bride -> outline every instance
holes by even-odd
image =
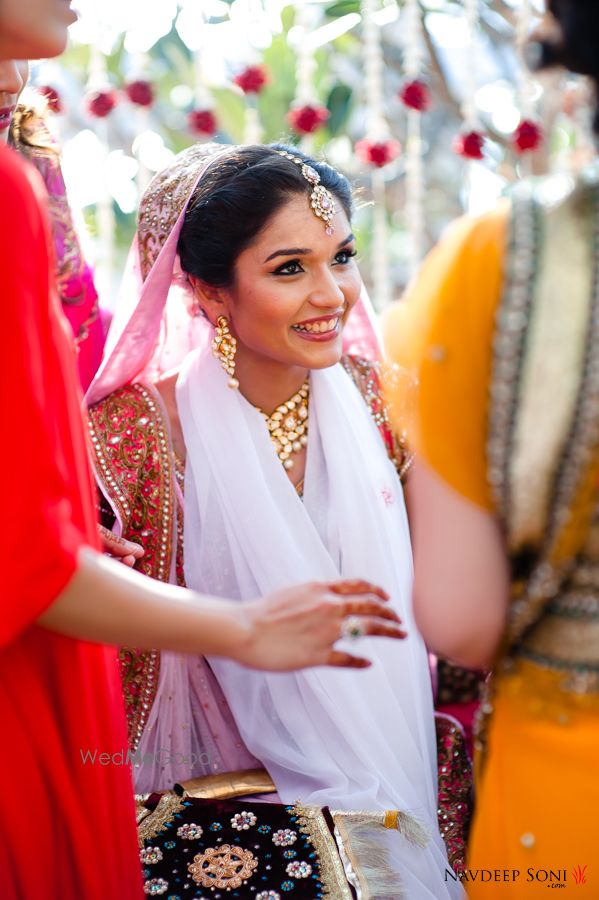
[[[360,674],[321,670],[275,675],[250,670],[222,658],[202,659],[124,649],[121,656],[138,791],[166,788],[182,778],[262,764],[268,771],[284,804],[296,801],[343,810],[399,810],[425,825],[430,837],[425,847],[415,846],[399,833],[379,829],[371,846],[383,853],[402,886],[383,895],[438,899],[458,895],[437,824],[437,781],[434,720],[426,650],[414,626],[410,606],[412,566],[409,532],[400,478],[407,460],[387,425],[376,366],[342,353],[345,325],[355,320],[365,336],[372,333],[365,308],[351,225],[351,194],[345,177],[283,145],[232,147],[200,145],[189,148],[152,181],[142,201],[138,229],[105,360],[88,394],[93,445],[104,510],[121,534],[144,545],[143,571],[155,577],[184,583],[197,591],[245,600],[301,581],[363,578],[383,585],[406,627],[407,637],[399,645],[361,638],[373,666]],[[349,622],[348,641],[361,635]]]

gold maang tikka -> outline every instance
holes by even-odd
[[[226,373],[229,375],[228,383],[228,387],[235,389],[239,387],[239,382],[235,375],[235,356],[237,348],[237,342],[235,337],[231,334],[228,319],[224,316],[219,316],[216,323],[215,330],[215,334],[212,340],[212,347],[213,355],[218,359]]]
[[[325,234],[330,235],[334,234],[334,228],[331,223],[336,211],[333,194],[320,183],[320,176],[316,170],[302,159],[284,150],[275,150],[278,154],[298,165],[302,175],[311,186],[310,203],[313,213],[325,223]]]

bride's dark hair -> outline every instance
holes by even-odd
[[[314,160],[295,148],[280,144],[266,146],[254,145],[239,147],[210,167],[200,181],[188,206],[178,243],[178,251],[183,271],[213,286],[224,287],[230,286],[234,277],[234,265],[240,253],[250,245],[271,217],[294,195],[304,194],[308,197],[312,189],[310,183],[302,176],[300,166],[277,153],[277,149],[288,151],[303,159],[318,172],[322,183],[337,199],[350,220],[351,216],[351,190],[347,179],[327,164]]]
[[[539,67],[561,65],[573,72],[589,76],[594,83],[596,94],[599,89],[599,8],[597,0],[549,0],[548,8],[558,24],[561,34],[556,40],[540,40],[541,55],[538,63]],[[599,107],[596,107],[594,122],[595,133],[599,133]]]

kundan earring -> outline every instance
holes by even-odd
[[[229,376],[228,385],[230,388],[235,389],[239,387],[239,382],[235,375],[235,356],[237,348],[237,343],[236,339],[230,332],[228,319],[224,316],[219,316],[215,328],[215,335],[212,341],[212,348],[213,354],[220,362],[223,368]]]

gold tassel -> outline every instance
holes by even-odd
[[[426,825],[414,817],[407,813],[400,811],[394,811],[396,814],[393,827],[404,837],[411,843],[419,847],[424,848],[428,845],[431,835],[430,831]],[[389,827],[385,823],[385,827]]]
[[[423,848],[427,846],[431,836],[430,831],[426,825],[408,813],[397,810],[389,810],[381,813],[358,811],[331,811],[334,818],[338,816],[349,820],[357,825],[380,825],[389,830],[396,830],[407,840],[416,846]]]
[[[394,810],[382,812],[346,811],[331,811],[336,828],[336,835],[342,854],[349,864],[348,876],[364,900],[401,900],[405,895],[401,882],[400,872],[391,867],[387,848],[380,832],[381,828],[398,831],[404,838],[417,847],[425,848],[430,838],[430,832],[427,826],[406,812]]]

